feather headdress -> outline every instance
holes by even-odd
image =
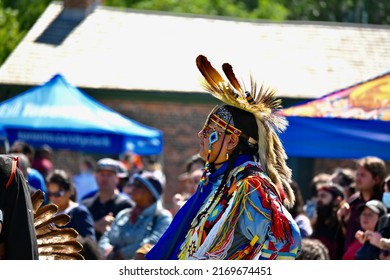
[[[262,86],[258,89],[256,82],[251,78],[251,91],[246,91],[236,77],[230,64],[224,63],[222,68],[227,80],[225,80],[211,64],[205,56],[199,55],[196,60],[197,67],[205,79],[203,83],[204,88],[215,97],[228,105],[235,107],[253,114],[256,120],[258,131],[258,141],[250,137],[247,142],[257,143],[259,160],[265,171],[280,191],[280,195],[283,202],[287,207],[292,207],[295,199],[294,194],[289,184],[291,177],[291,170],[287,167],[286,162],[287,156],[277,133],[284,131],[287,125],[287,121],[283,116],[276,114],[281,108],[281,100],[274,97],[276,91],[272,89]]]

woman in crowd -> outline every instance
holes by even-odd
[[[83,237],[89,237],[96,241],[93,218],[88,209],[83,205],[77,203],[75,197],[75,188],[70,179],[69,175],[63,169],[55,169],[47,176],[47,195],[50,201],[58,206],[58,210],[57,215],[63,213],[64,213],[70,216],[70,222],[64,227],[73,228]]]

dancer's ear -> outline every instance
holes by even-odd
[[[230,134],[229,137],[230,135],[229,139],[227,149],[228,150],[232,151],[237,146],[239,142],[239,136],[238,136],[235,134]]]

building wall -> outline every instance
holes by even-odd
[[[162,162],[163,166],[163,170],[167,178],[167,183],[165,191],[165,201],[168,206],[172,196],[181,188],[177,177],[185,171],[185,162],[193,155],[199,151],[199,139],[197,134],[203,126],[205,119],[214,105],[196,104],[170,103],[134,101],[113,100],[104,99],[99,101],[120,113],[132,119],[147,125],[162,130],[164,137],[164,146]]]

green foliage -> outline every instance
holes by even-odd
[[[104,5],[108,6],[117,7],[128,7],[126,2],[128,1],[125,0],[105,0],[104,3]]]
[[[365,8],[367,12],[367,20],[369,23],[380,24],[390,24],[390,1],[388,0],[377,0],[375,1],[364,1],[365,3]]]
[[[46,8],[51,1],[52,0],[2,0],[3,6],[19,11],[17,18],[20,25],[21,30],[25,31],[29,30]]]
[[[0,66],[16,46],[44,11],[51,0],[0,0]]]
[[[288,10],[281,4],[276,1],[260,0],[258,0],[258,4],[254,10],[250,11],[250,17],[256,19],[267,19],[281,21],[286,19],[288,15]]]
[[[390,24],[390,0],[286,0],[186,0],[104,0],[105,5],[125,7],[137,9],[156,10],[184,13],[226,16],[241,18],[261,19],[278,20],[279,21],[288,19],[293,20],[321,21],[348,22],[380,24]]]
[[[177,13],[183,13],[198,14],[216,16],[224,16],[240,18],[258,18],[276,20],[283,20],[287,15],[287,10],[281,5],[271,0],[106,0],[104,5],[126,7],[135,9],[154,10],[167,11]]]
[[[19,27],[19,23],[17,19],[18,12],[10,8],[4,8],[0,3],[0,66],[12,51],[17,45],[23,36],[24,36],[25,32],[21,31]]]
[[[279,0],[278,2],[287,7],[291,7],[289,11],[288,19],[293,20],[325,21],[342,22],[367,23],[374,24],[390,24],[390,0],[327,0],[317,1],[319,0]]]

